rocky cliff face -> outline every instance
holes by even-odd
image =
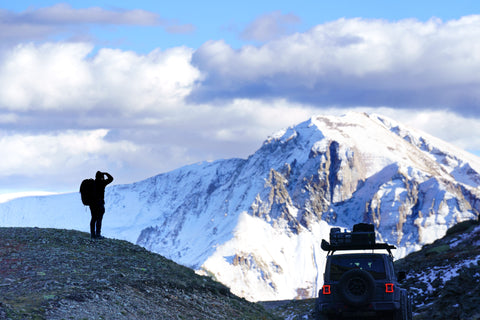
[[[341,117],[316,117],[280,132],[266,140],[259,150],[246,159],[221,160],[192,165],[133,184],[107,188],[107,213],[104,220],[105,235],[134,242],[203,273],[214,277],[230,287],[234,293],[252,300],[273,300],[315,296],[322,283],[325,255],[320,248],[322,238],[327,239],[331,225],[349,228],[360,222],[375,223],[378,239],[397,245],[396,256],[401,257],[443,236],[449,227],[460,221],[478,218],[480,210],[480,162],[478,158],[437,139],[380,116],[354,113]],[[20,200],[0,205],[0,222],[13,224],[33,220],[26,209],[34,205],[53,217],[57,227],[79,228],[58,214],[58,203],[74,197],[66,195],[56,204],[60,197],[45,197],[50,201]],[[24,218],[12,222],[11,211],[22,212]]]
[[[437,238],[456,222],[477,217],[480,211],[478,186],[479,182],[478,159],[463,153],[431,137],[411,131],[390,120],[374,116],[356,114],[343,118],[316,118],[287,131],[282,137],[269,139],[255,156],[281,158],[284,164],[271,168],[262,191],[252,207],[252,213],[287,219],[292,226],[299,224],[308,229],[310,223],[323,219],[331,224],[349,227],[352,222],[374,223],[384,239],[403,247],[409,245],[430,242]],[[302,159],[298,155],[299,146],[307,158]],[[313,138],[305,131],[314,131],[319,136]]]

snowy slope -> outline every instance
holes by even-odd
[[[477,217],[480,210],[480,159],[426,134],[407,127],[381,116],[356,113],[350,113],[342,117],[319,116],[277,133],[265,141],[261,148],[247,159],[220,160],[191,165],[132,184],[108,187],[106,192],[107,212],[104,219],[104,235],[134,242],[205,274],[209,274],[231,287],[232,291],[251,300],[285,299],[314,296],[322,283],[325,253],[320,250],[321,238],[327,238],[330,226],[349,228],[357,222],[375,223],[378,231],[377,238],[398,245],[397,258],[443,236],[448,228],[456,222]],[[88,231],[89,213],[81,204],[78,193],[52,196],[23,198],[0,204],[0,225],[70,228]]]

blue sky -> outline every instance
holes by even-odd
[[[241,32],[255,20],[276,11],[295,16],[299,19],[287,28],[292,32],[303,32],[319,24],[343,18],[383,19],[393,21],[410,18],[426,21],[434,17],[444,20],[457,19],[466,15],[477,14],[480,10],[480,4],[473,0],[462,0],[453,2],[423,1],[390,1],[374,0],[354,1],[348,0],[326,1],[258,1],[250,0],[235,2],[217,1],[146,1],[70,1],[66,2],[50,1],[35,1],[34,5],[29,1],[10,1],[1,5],[3,9],[19,14],[32,10],[51,7],[60,3],[67,4],[74,9],[81,9],[97,7],[112,11],[145,10],[157,16],[160,25],[140,26],[136,25],[92,24],[86,26],[89,32],[98,42],[99,46],[109,46],[142,53],[147,53],[154,49],[185,45],[196,49],[206,41],[224,39],[229,45],[238,48],[247,43],[255,42],[241,37]],[[181,33],[173,33],[166,30],[163,20],[168,24],[183,25],[191,25],[192,29]]]
[[[0,192],[41,190],[54,191],[76,191],[78,181],[100,169],[113,172],[117,183],[133,182],[198,161],[247,156],[256,150],[267,137],[282,128],[296,124],[318,114],[340,114],[350,111],[380,113],[438,137],[480,156],[480,22],[479,1],[249,1],[233,2],[224,1],[36,1],[34,5],[24,1],[10,1],[0,6],[0,147],[9,157],[0,164]]]

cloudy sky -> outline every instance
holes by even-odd
[[[257,150],[263,141],[277,130],[296,124],[318,114],[341,114],[351,110],[373,112],[391,117],[443,139],[480,156],[480,4],[477,0],[437,1],[387,1],[383,0],[337,1],[191,1],[34,1],[3,1],[0,10],[0,151],[0,193],[40,190],[55,192],[76,191],[81,180],[93,176],[96,170],[110,171],[118,183],[130,183],[195,162],[236,157],[246,157]]]

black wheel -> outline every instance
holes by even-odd
[[[394,314],[393,319],[396,320],[409,320],[409,298],[406,292],[404,290],[401,294],[401,298],[400,302],[401,304],[400,309],[395,311]]]
[[[317,320],[329,320],[329,317],[321,312],[320,310],[318,298],[315,302],[315,305],[313,314],[313,318]]]
[[[317,320],[329,320],[329,317],[325,315],[321,314],[317,314],[316,317]]]
[[[365,305],[369,303],[373,299],[375,290],[375,283],[373,278],[371,274],[365,271],[358,269],[353,269],[343,274],[339,282],[339,293],[342,299],[346,304],[357,307]]]
[[[396,311],[393,314],[393,320],[403,320],[403,313],[401,309]]]
[[[412,302],[412,298],[409,296],[408,295],[407,302],[408,300],[407,305],[407,320],[411,320],[413,319]]]

